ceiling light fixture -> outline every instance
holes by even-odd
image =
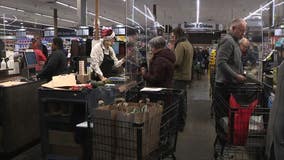
[[[17,30],[8,29],[0,28],[0,30],[7,31],[15,31]]]
[[[275,7],[277,7],[284,4],[284,1],[281,2],[275,5]]]
[[[151,17],[145,13],[135,6],[134,5],[134,9],[139,12],[139,13],[143,15],[152,21],[155,22],[155,21],[153,17]]]
[[[6,6],[2,6],[1,4],[0,8],[3,8],[16,11],[23,12],[28,12],[21,9],[14,8]],[[34,13],[35,15],[40,16],[46,17],[49,18],[54,18],[52,16],[46,15],[39,13]],[[58,18],[59,20],[72,23],[77,23],[71,20],[64,19],[60,18],[62,19]],[[33,12],[29,12],[27,13],[31,13]]]
[[[246,20],[252,16],[263,10],[263,9],[267,7],[272,3],[275,1],[271,1],[267,3],[263,6],[253,12],[248,15],[249,16],[244,17],[244,20]]]
[[[105,17],[101,16],[98,17],[108,21],[118,24],[123,25],[123,24],[119,22]]]
[[[145,5],[146,7],[146,9],[152,18],[155,19],[155,18],[149,8]]]
[[[67,7],[69,7],[69,5],[58,1],[56,1],[57,4]]]
[[[200,0],[198,0],[196,1],[197,5],[196,8],[197,6],[196,11],[196,24],[199,24],[199,20],[200,8]]]
[[[144,30],[143,28],[139,23],[134,20],[127,17],[127,21],[128,20],[134,23],[140,27],[140,28]]]
[[[152,14],[149,8],[147,6],[147,9],[149,13],[151,16],[148,15],[135,6],[134,5],[134,9],[149,19],[154,22],[155,22],[155,19]],[[118,24],[122,24],[122,23],[117,21],[103,16],[100,16],[98,17],[108,21]],[[58,1],[56,1],[56,3],[63,6],[68,7],[72,9],[77,10],[77,8],[62,2]],[[95,16],[95,14],[89,11],[86,13],[89,14],[93,16]]]
[[[16,10],[20,12],[26,12],[24,10],[18,9]]]
[[[75,21],[69,20],[62,18],[58,18],[59,20],[71,23],[77,23]]]
[[[20,28],[25,28],[35,30],[44,30],[42,29],[30,27],[27,27],[15,25],[5,25],[6,27],[19,29]],[[0,24],[0,26],[3,26],[3,24]]]
[[[12,10],[18,10],[15,8],[4,6],[1,5],[0,8],[2,8]]]
[[[56,1],[56,3],[63,6],[68,7],[72,9],[77,10],[77,8],[62,2]],[[100,16],[98,17],[108,21],[119,24],[123,24],[119,22],[106,17]],[[95,14],[91,12],[88,11],[87,14],[89,14],[93,16],[95,16]]]

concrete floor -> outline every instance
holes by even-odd
[[[210,107],[211,101],[209,95],[209,83],[207,78],[208,77],[204,75],[201,80],[194,80],[191,86],[188,90],[188,113],[186,125],[184,131],[178,135],[177,149],[176,154],[177,160],[213,160],[213,143],[215,136],[215,132],[214,128],[213,121],[210,117]],[[14,160],[40,160],[40,145],[37,145],[28,151],[12,159]]]
[[[178,135],[177,149],[176,154],[177,160],[209,160],[213,159],[213,144],[215,137],[215,133],[213,121],[210,117],[210,110],[211,101],[209,95],[209,82],[207,76],[203,76],[201,80],[194,80],[191,86],[188,90],[188,103],[189,101],[188,107],[187,120],[185,128],[183,132]]]

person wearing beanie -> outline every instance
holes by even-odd
[[[104,31],[103,29],[101,34],[102,38],[99,43],[95,44],[91,51],[90,58],[91,56],[91,67],[94,73],[95,73],[95,77],[99,80],[104,81],[108,78],[107,77],[115,76],[116,74],[115,68],[116,68],[120,67],[125,61],[125,57],[120,60],[117,59],[116,54],[113,49],[112,47],[113,43],[115,40],[115,33],[110,29],[105,29]]]

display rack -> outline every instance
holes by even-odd
[[[32,38],[28,37],[24,37],[26,38],[18,38],[15,43],[15,47],[16,51],[19,51],[27,49],[31,46],[31,42]]]
[[[5,49],[9,49],[10,48],[14,49],[16,40],[14,39],[5,39],[3,40],[5,44]]]

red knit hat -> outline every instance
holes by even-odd
[[[108,40],[114,38],[115,36],[115,34],[112,29],[103,29],[101,33],[101,37],[104,39]]]

